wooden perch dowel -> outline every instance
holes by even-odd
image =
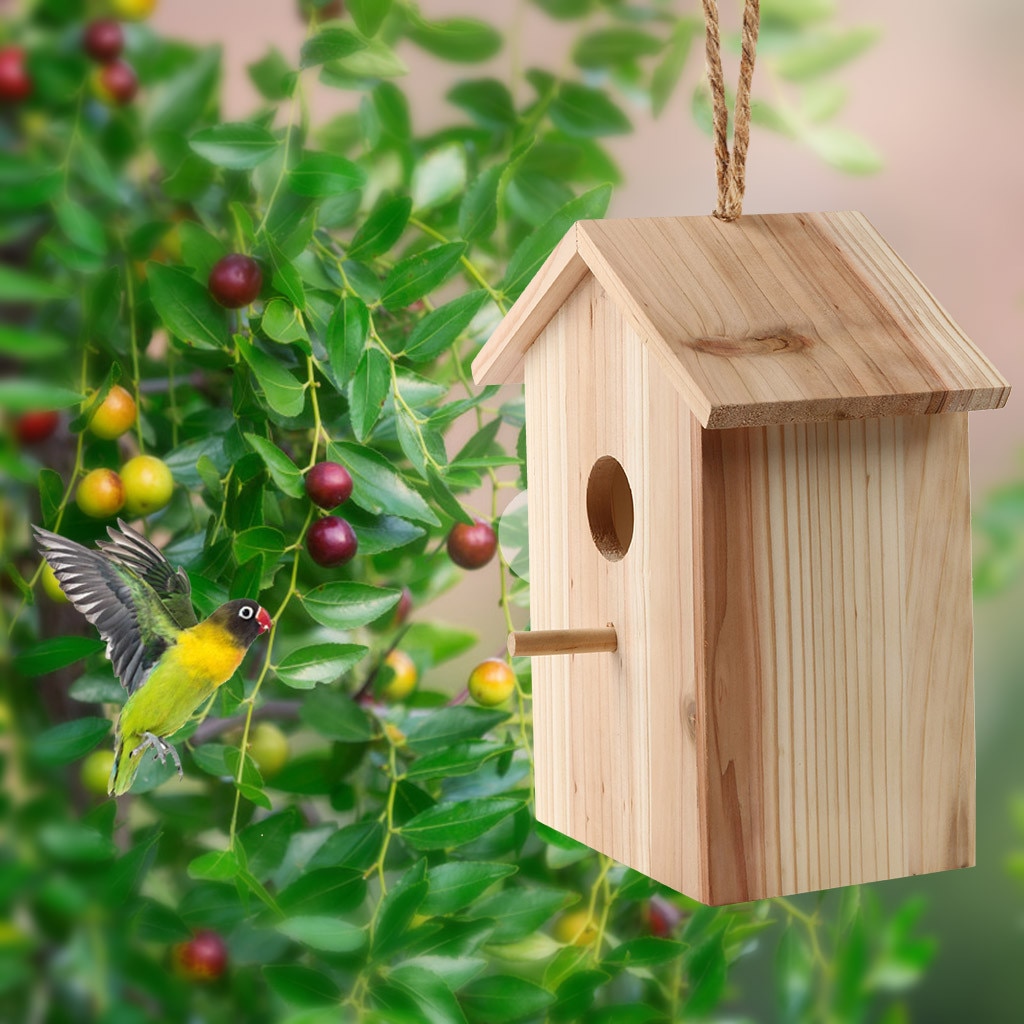
[[[507,647],[511,656],[529,656],[613,652],[617,651],[617,636],[614,627],[607,628],[542,630],[523,632],[511,632],[508,637]]]

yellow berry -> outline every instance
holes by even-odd
[[[90,471],[78,484],[75,497],[76,502],[83,513],[93,518],[104,519],[114,515],[123,507],[125,498],[124,486],[119,475],[113,470],[102,468]]]
[[[112,751],[106,750],[95,750],[86,757],[82,763],[80,777],[83,787],[89,792],[98,796],[106,796],[108,783],[114,761],[114,755]]]
[[[44,561],[42,565],[40,580],[43,591],[53,602],[60,604],[64,604],[69,603],[69,600],[62,590],[54,572],[49,563]]]
[[[130,393],[119,385],[114,385],[91,417],[89,423],[89,428],[94,435],[103,439],[110,440],[116,439],[133,427],[136,421],[137,410],[135,401]]]
[[[120,472],[124,487],[124,510],[131,516],[135,517],[148,515],[165,507],[169,502],[173,493],[174,481],[170,470],[164,462],[154,456],[140,455],[130,460],[122,466]]]
[[[419,675],[415,662],[406,653],[396,649],[391,651],[387,656],[384,663],[393,672],[391,677],[380,689],[380,695],[388,701],[397,702],[407,699],[415,689],[418,681]]]
[[[505,702],[515,690],[515,676],[510,666],[505,662],[497,658],[490,658],[478,664],[471,673],[467,685],[470,696],[478,704],[485,707],[495,707]]]

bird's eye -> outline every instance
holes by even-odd
[[[254,615],[254,611],[252,607],[248,606],[243,606],[239,611],[239,616],[245,620],[252,619]]]

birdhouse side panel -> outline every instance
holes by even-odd
[[[531,629],[583,628],[613,624],[619,639],[616,653],[536,657],[533,669],[537,817],[541,821],[633,867],[694,895],[700,895],[702,863],[698,815],[696,747],[693,732],[696,668],[691,460],[700,430],[643,343],[591,277],[582,282],[527,353],[525,366],[531,555]]]
[[[964,414],[889,418],[704,432],[704,542],[707,687],[709,882],[713,902],[723,903],[857,883],[964,865],[973,858],[973,702],[969,518]]]

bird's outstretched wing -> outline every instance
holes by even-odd
[[[69,600],[97,629],[107,645],[107,653],[116,674],[130,695],[138,689],[165,650],[174,643],[181,628],[165,605],[160,592],[135,569],[101,551],[88,549],[79,544],[34,526],[41,550]],[[150,572],[154,572],[157,560],[167,565],[169,577],[177,577],[158,550],[121,523],[121,535],[109,530],[115,546],[127,545],[134,551],[138,540],[153,551],[147,555]],[[144,548],[139,548],[135,556],[142,565]],[[172,593],[180,599],[180,590]]]
[[[154,590],[170,617],[179,628],[186,629],[197,624],[197,618],[192,604],[190,580],[182,568],[174,570],[161,551],[145,537],[130,527],[123,520],[117,519],[118,530],[108,526],[109,541],[99,541],[96,546],[110,559],[138,576]]]

